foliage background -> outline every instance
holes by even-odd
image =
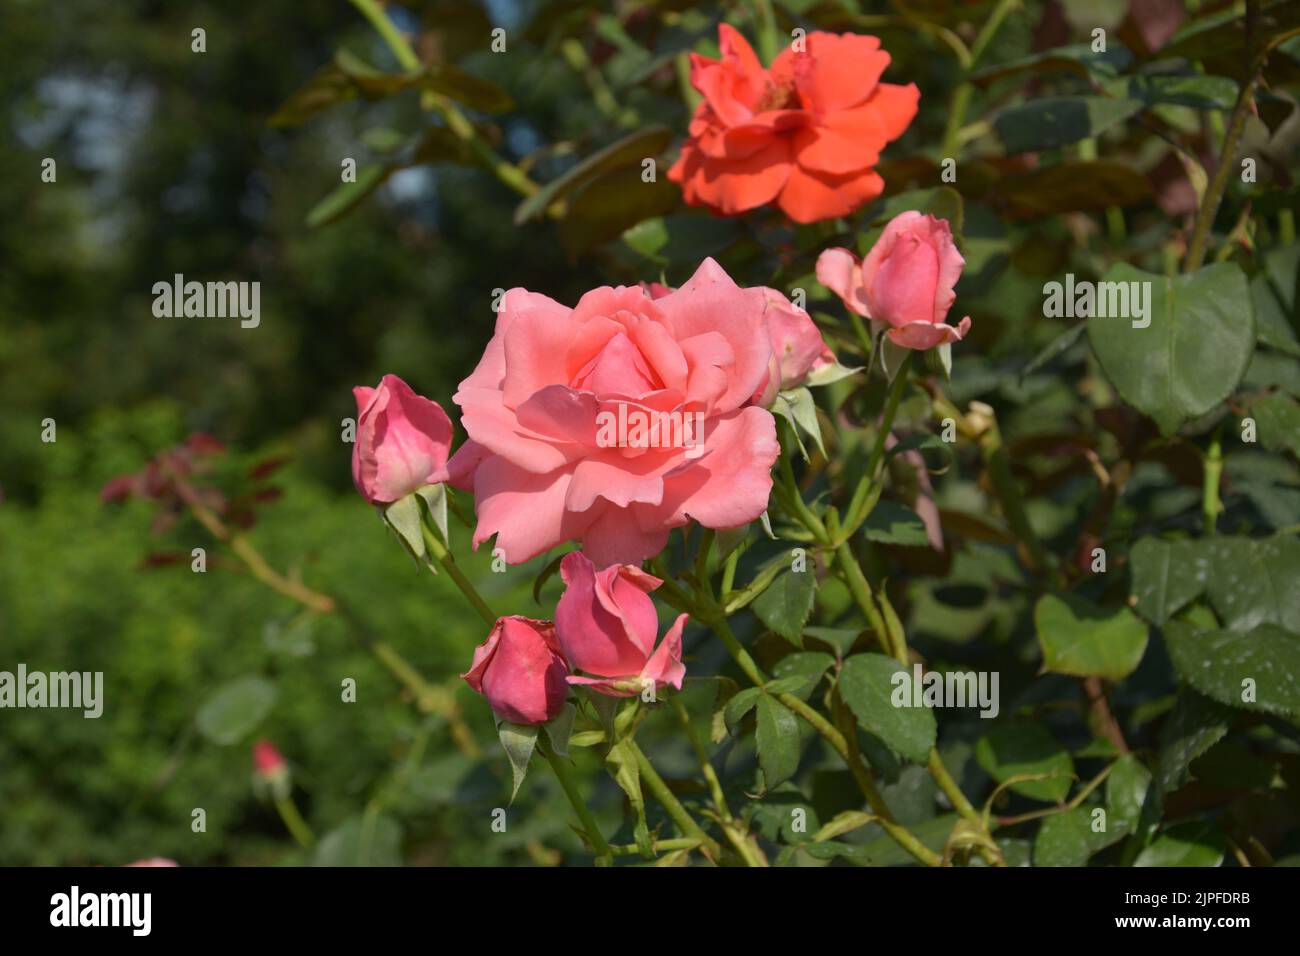
[[[108,702],[99,721],[50,710],[0,712],[0,864],[113,864],[160,854],[190,865],[323,862],[550,863],[585,858],[550,779],[534,773],[512,808],[507,834],[491,833],[489,811],[505,802],[509,772],[482,703],[456,680],[482,633],[446,580],[419,573],[352,491],[338,422],[354,412],[350,389],[392,371],[444,405],[490,335],[492,289],[520,285],[570,303],[594,284],[685,278],[704,254],[716,254],[735,276],[818,292],[806,273],[826,234],[758,216],[743,225],[684,210],[673,187],[656,192],[647,209],[577,203],[567,222],[512,222],[519,198],[479,168],[442,160],[405,167],[337,222],[311,229],[308,214],[337,183],[340,156],[387,163],[390,145],[428,127],[415,94],[346,102],[300,126],[274,127],[267,120],[341,47],[386,70],[392,56],[349,3],[3,2],[0,65],[0,668],[105,670]],[[1042,316],[1042,284],[1069,271],[1094,278],[1122,259],[1155,271],[1185,248],[1195,195],[1168,143],[1134,121],[1088,139],[1128,172],[1123,189],[999,193],[998,180],[1033,165],[1007,159],[992,126],[974,132],[960,171],[967,266],[956,307],[975,318],[971,338],[957,347],[949,397],[959,408],[976,399],[995,408],[1036,533],[1062,562],[1100,540],[1112,548],[1109,576],[1082,588],[1096,602],[1120,604],[1131,591],[1125,557],[1138,537],[1200,529],[1203,431],[1140,455],[1102,527],[1087,526],[1101,496],[1082,447],[1112,463],[1155,435],[1149,422],[1122,408],[1083,340],[1033,370],[1026,367],[1072,323]],[[410,2],[390,10],[399,27],[423,33],[418,49],[509,91],[512,109],[474,116],[499,152],[545,183],[628,131],[660,124],[680,136],[688,115],[675,65],[682,50],[713,51],[720,16],[753,33],[748,5],[461,2]],[[1002,672],[1002,728],[1036,720],[1088,779],[1109,759],[1090,726],[1077,680],[1043,676],[1032,614],[1035,598],[973,448],[965,446],[935,492],[956,542],[947,553],[883,544],[869,553],[928,664]],[[1220,238],[1249,210],[1259,257],[1228,248],[1273,282],[1255,291],[1290,331],[1259,351],[1239,392],[1272,399],[1281,424],[1246,448],[1227,434],[1221,533],[1260,536],[1300,526],[1296,325],[1294,236],[1297,48],[1293,40],[1275,55],[1260,118],[1246,133],[1263,157],[1258,187],[1232,183],[1217,225]],[[312,618],[228,565],[191,575],[186,563],[147,567],[150,555],[208,544],[187,520],[154,537],[150,505],[101,506],[99,487],[194,431],[210,432],[233,449],[221,466],[231,476],[270,457],[288,456],[251,536],[270,560],[353,607],[357,624]],[[961,70],[925,21],[973,42],[995,3],[791,3],[776,4],[780,23],[878,32],[895,60],[888,78],[922,87],[921,114],[881,167],[893,191],[937,185],[935,163]],[[1294,717],[1254,716],[1201,757],[1173,815],[1214,831],[1187,841],[1232,864],[1220,834],[1258,835],[1280,862],[1300,855],[1300,773]],[[980,62],[997,66],[1087,37],[1096,20],[1136,48],[1141,26],[1122,3],[1026,3],[1003,22]],[[262,281],[262,323],[153,319],[150,286],[171,276]],[[1155,753],[1179,685],[1157,629],[1140,668],[1112,697],[1125,733],[1145,760]],[[195,731],[196,708],[226,682],[254,672],[275,681],[275,705],[249,736],[223,747]],[[357,630],[381,636],[456,697],[481,752],[461,752],[445,714],[424,714],[355,640]],[[250,784],[252,733],[273,738],[293,766],[296,798],[322,843],[300,851]],[[923,770],[869,753],[899,820],[940,839],[951,822]],[[545,558],[495,576],[458,528],[461,559],[498,609],[537,614],[530,587]],[[788,795],[827,819],[846,805],[849,776],[813,744]],[[993,782],[974,754],[988,722],[943,716],[941,750],[968,795],[987,797]],[[1086,79],[1029,72],[977,84],[967,122],[991,120],[1006,106]],[[1158,106],[1151,113],[1195,156],[1211,161],[1227,110]],[[670,719],[646,730],[658,765],[690,795],[693,760]],[[578,761],[606,832],[623,825],[623,797],[588,753]],[[797,845],[780,792],[753,811],[774,849]],[[740,792],[754,782],[753,736],[726,745],[726,783]],[[821,626],[857,627],[842,586],[826,581],[815,613]],[[880,380],[862,397],[839,389],[828,407],[856,422],[882,401]],[[693,629],[686,644],[691,668],[725,669],[720,651]],[[904,863],[869,827],[850,841],[868,849],[851,862]],[[815,303],[833,344],[849,341],[838,305]],[[769,662],[784,652],[750,619],[743,634]],[[1205,72],[1235,77],[1243,64],[1203,51]],[[899,415],[902,427],[927,428],[929,408],[914,400]],[[1007,837],[1008,858],[1028,861],[1036,832]],[[684,699],[705,722],[713,691],[693,686]],[[1096,196],[1123,197],[1122,232]],[[492,27],[507,28],[509,53],[487,52]],[[42,157],[58,158],[58,184],[38,181]],[[341,678],[358,680],[358,704],[339,703]],[[1040,154],[1044,166],[1078,155],[1070,145]],[[862,15],[917,18],[865,30]],[[190,29],[207,30],[207,53],[190,53]],[[58,443],[38,440],[44,417],[57,419]],[[190,810],[206,808],[207,833],[191,833]],[[623,239],[621,227],[666,213]]]

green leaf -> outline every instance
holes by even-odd
[[[227,745],[236,743],[248,735],[269,713],[277,698],[277,686],[265,677],[249,675],[224,683],[205,700],[196,713],[196,725],[203,737],[217,744]]]
[[[567,758],[570,741],[573,735],[573,729],[576,716],[576,709],[572,703],[566,701],[560,713],[551,720],[542,725],[554,753],[563,758]]]
[[[1149,841],[1162,816],[1165,798],[1188,782],[1190,764],[1226,735],[1233,717],[1232,710],[1185,687],[1180,689],[1172,712],[1161,729],[1158,749],[1150,786],[1143,803],[1138,830],[1139,840],[1132,845],[1136,848]],[[1130,866],[1135,850],[1126,858]]]
[[[1251,630],[1204,630],[1191,623],[1171,620],[1164,629],[1165,644],[1175,669],[1184,680],[1203,694],[1223,704],[1248,710],[1300,716],[1300,635],[1270,623],[1261,623]]]
[[[806,701],[827,670],[835,664],[835,658],[824,652],[814,651],[789,654],[780,660],[773,669],[773,676],[779,680],[789,680],[793,682],[788,691]],[[767,688],[769,693],[773,693],[770,682]]]
[[[502,721],[497,727],[499,739],[508,757],[512,770],[512,788],[510,800],[512,803],[526,775],[530,759],[536,746],[539,728],[535,725],[523,725]]]
[[[838,658],[842,658],[847,655],[862,632],[860,628],[805,627],[803,632],[805,637],[811,638],[831,647],[835,651]]]
[[[886,499],[878,501],[863,525],[862,533],[870,541],[887,544],[920,547],[929,545],[924,522],[912,509],[900,503]]]
[[[1018,780],[1009,784],[1009,789],[1031,799],[1055,803],[1062,802],[1070,789],[1074,774],[1074,763],[1069,753],[1042,724],[1021,720],[1014,720],[992,730],[978,741],[976,748],[977,761],[987,773],[1001,784],[1020,776],[1044,776],[1040,779]]]
[[[1148,627],[1126,607],[1109,610],[1102,609],[1074,595],[1057,596],[1048,594],[1042,597],[1035,606],[1034,617],[1037,637],[1044,656],[1044,669],[1050,672],[1081,677],[1096,676],[1119,681],[1132,673],[1140,663],[1147,645]]]
[[[1104,52],[1096,52],[1088,42],[1053,48],[1027,57],[980,69],[971,76],[972,81],[983,88],[996,80],[1017,74],[1042,75],[1054,72],[1069,72],[1081,78],[1116,76],[1132,63],[1132,53],[1122,44],[1111,41]]]
[[[389,815],[368,813],[353,817],[323,836],[313,852],[311,865],[321,867],[359,866],[364,867],[400,867],[403,861],[401,852],[402,830],[400,823]]]
[[[1297,272],[1300,268],[1300,245],[1292,245],[1271,250],[1265,254],[1265,268],[1251,279],[1250,287],[1256,316],[1258,337],[1260,342],[1291,356],[1300,358],[1300,341],[1297,337],[1295,292]]]
[[[761,688],[753,687],[736,692],[728,701],[724,709],[724,719],[727,729],[734,735],[744,717],[754,708],[763,692]]]
[[[791,777],[797,771],[800,755],[800,735],[797,721],[793,713],[773,697],[763,694],[758,698],[756,706],[756,743],[759,761],[764,777],[766,789],[770,790]]]
[[[837,684],[838,692],[862,728],[878,737],[893,750],[908,759],[918,763],[925,763],[936,741],[937,727],[934,715],[930,709],[922,704],[922,689],[911,672],[893,659],[880,654],[865,653],[851,656],[842,665]]]
[[[1119,838],[1119,833],[1109,839],[1107,834],[1093,832],[1092,808],[1078,807],[1046,817],[1041,824],[1033,845],[1033,865],[1057,867],[1064,866],[1075,867],[1084,866],[1092,855],[1114,839]]]
[[[1300,588],[1295,585],[1300,579],[1300,537],[1289,535],[1262,539],[1218,537],[1211,542],[1211,571],[1207,586],[1210,602],[1226,627],[1236,630],[1247,630],[1261,623],[1273,623],[1291,632],[1300,633]]]
[[[781,414],[804,433],[812,437],[823,456],[826,454],[815,404],[811,391],[805,386],[779,393],[774,407],[771,411]]]
[[[808,386],[813,387],[825,386],[841,380],[862,371],[863,367],[848,367],[843,365],[837,360],[811,371],[806,380]]]
[[[1246,371],[1254,345],[1254,322],[1246,277],[1236,265],[1224,262],[1205,267],[1192,274],[1168,277],[1143,272],[1123,263],[1110,268],[1103,282],[1150,282],[1149,325],[1137,329],[1127,317],[1092,316],[1088,321],[1089,340],[1104,370],[1124,400],[1155,420],[1164,434],[1172,434],[1182,422],[1209,413],[1232,393]]]
[[[343,182],[314,205],[306,217],[306,224],[313,228],[327,224],[341,218],[386,181],[394,168],[387,165],[370,164],[357,169],[355,182]]]
[[[420,501],[415,492],[395,501],[383,508],[383,516],[386,523],[396,534],[408,551],[418,560],[425,556],[426,550],[422,529]]]
[[[640,163],[644,159],[658,156],[671,141],[672,132],[665,127],[653,126],[636,131],[589,156],[527,198],[517,207],[514,217],[515,224],[520,225],[544,213],[551,204],[569,195],[601,173]]]
[[[1251,405],[1251,413],[1256,420],[1258,437],[1265,447],[1274,451],[1288,451],[1300,458],[1300,404],[1289,396],[1280,392],[1270,394],[1254,399]]]
[[[1223,835],[1213,823],[1208,821],[1194,821],[1172,827],[1162,833],[1156,841],[1139,855],[1133,866],[1142,867],[1215,867],[1220,865],[1224,857],[1225,843]]]
[[[342,70],[331,62],[318,70],[306,84],[291,95],[268,120],[268,125],[279,128],[298,126],[320,113],[335,106],[353,99],[359,94],[357,88]]]
[[[649,182],[643,182],[640,164],[599,172],[574,189],[563,218],[559,219],[558,234],[562,245],[570,258],[576,258],[596,247],[617,239],[627,230],[642,222],[667,213],[679,205],[680,197],[678,187],[664,176]]]
[[[1116,760],[1106,782],[1106,800],[1109,829],[1117,833],[1132,832],[1137,827],[1143,803],[1152,779],[1152,773],[1133,754],[1124,754]]]
[[[1227,77],[1198,74],[1146,74],[1118,78],[1104,83],[1103,88],[1110,96],[1140,101],[1149,106],[1165,104],[1184,106],[1201,110],[1227,110],[1233,108],[1238,95],[1238,83]]]
[[[492,113],[508,111],[514,107],[514,102],[507,92],[492,82],[479,78],[449,64],[430,64],[418,77],[417,83],[420,87],[443,95],[473,110]]]
[[[1147,536],[1133,546],[1130,556],[1131,586],[1138,613],[1159,627],[1203,592],[1210,574],[1210,553],[1202,542],[1189,540],[1170,541]]]
[[[1003,111],[994,119],[994,127],[1004,144],[1008,154],[1051,149],[1094,137],[1134,115],[1144,107],[1141,101],[1095,96],[1057,96],[1038,98]]]
[[[752,604],[753,611],[767,627],[796,646],[802,647],[802,630],[811,613],[816,593],[816,574],[810,565],[801,571],[788,570],[782,573],[775,580]]]

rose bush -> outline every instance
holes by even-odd
[[[477,164],[520,197],[514,222],[526,242],[559,242],[574,274],[519,283],[524,261],[507,262],[464,323],[482,357],[455,391],[456,423],[394,376],[357,393],[355,484],[420,564],[419,582],[465,597],[484,642],[441,668],[487,700],[432,685],[393,646],[423,647],[422,632],[365,642],[476,768],[474,730],[494,726],[506,758],[486,758],[496,797],[507,785],[578,822],[553,840],[581,861],[795,865],[1261,865],[1298,856],[1300,821],[1294,798],[1294,719],[1300,712],[1300,617],[1287,586],[1300,572],[1297,250],[1281,96],[1298,56],[1281,15],[1188,12],[1187,34],[1173,34],[1134,3],[1107,48],[1054,4],[1035,9],[1035,29],[1006,29],[1013,2],[871,17],[871,37],[861,15],[830,6],[775,4],[776,13],[632,8],[600,18],[589,45],[548,33],[592,103],[554,122],[548,148],[517,158],[528,124],[491,128],[491,83],[465,91],[385,29],[403,73],[361,71],[344,56],[293,103],[302,112],[343,84],[350,99],[416,88],[437,121],[379,171],[387,176],[429,156]],[[109,485],[106,498],[148,497],[172,515],[188,511],[266,583],[316,616],[342,615],[342,603],[268,567],[224,522],[241,513],[205,485],[207,456],[184,447]],[[1246,142],[1269,181],[1234,180]],[[619,799],[574,779],[608,772]],[[421,389],[445,397],[432,373]]]

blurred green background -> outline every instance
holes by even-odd
[[[252,538],[271,562],[350,604],[366,630],[382,635],[431,679],[455,678],[483,634],[455,591],[415,568],[352,489],[340,420],[355,413],[350,388],[393,371],[445,405],[491,333],[491,296],[509,262],[509,282],[571,296],[584,281],[538,227],[527,237],[510,225],[515,198],[488,175],[450,166],[411,169],[343,222],[315,231],[303,224],[309,208],[338,181],[340,156],[367,156],[359,134],[390,122],[413,125],[415,103],[354,104],[329,120],[288,132],[267,128],[266,118],[345,42],[382,60],[383,46],[349,3],[38,2],[5,0],[0,27],[0,406],[0,668],[103,670],[106,684],[104,717],[87,721],[72,711],[6,710],[0,723],[0,864],[117,864],[161,854],[184,864],[298,862],[275,811],[253,794],[249,739],[224,747],[194,732],[195,709],[225,682],[250,673],[271,676],[279,691],[258,732],[277,743],[295,772],[296,796],[319,837],[364,818],[373,861],[394,861],[398,826],[411,862],[484,862],[527,858],[529,841],[565,828],[562,816],[528,822],[526,792],[508,834],[487,842],[463,838],[471,823],[486,835],[490,810],[509,796],[486,707],[466,708],[491,759],[474,762],[453,748],[443,718],[421,715],[393,678],[333,619],[304,622],[293,605],[214,556],[202,576],[183,563],[144,568],[149,554],[214,544],[192,520],[151,538],[152,504],[100,505],[99,487],[197,430],[231,445],[231,469],[274,455],[291,458],[274,479],[284,498],[262,510]],[[154,318],[151,287],[178,272],[197,280],[260,280],[261,327],[242,330],[236,321]],[[529,72],[507,83],[538,98],[532,117],[559,116],[570,74],[535,57],[502,57],[495,70]],[[481,46],[491,27],[487,11],[471,3],[424,4],[447,45]],[[527,574],[476,575],[520,611],[534,609]],[[527,11],[498,4],[497,22],[520,25]],[[521,120],[509,138],[526,148],[537,135]],[[340,681],[357,679],[358,703],[341,703]],[[41,159],[57,160],[57,183],[40,182]],[[207,53],[190,52],[194,27],[206,29]],[[190,831],[195,807],[207,810],[207,833]],[[45,417],[57,422],[57,442],[39,440]]]

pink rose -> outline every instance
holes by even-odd
[[[566,541],[580,540],[587,555],[600,566],[639,562],[663,549],[670,529],[695,521],[714,530],[745,525],[765,511],[771,487],[770,469],[779,452],[772,414],[747,402],[767,379],[772,348],[764,326],[763,291],[739,288],[714,261],[706,260],[687,284],[652,301],[639,287],[599,288],[586,294],[574,309],[517,287],[504,294],[493,337],[479,364],[455,395],[469,439],[447,466],[456,485],[474,490],[478,520],[474,547],[494,535],[508,562],[519,563]],[[649,423],[658,431],[649,437],[637,429]]]
[[[487,639],[476,648],[471,667],[462,677],[474,691],[483,695],[499,718],[517,724],[540,724],[559,716],[568,694],[568,669],[560,655],[553,623],[517,616],[498,618]]]
[[[784,294],[769,288],[763,288],[766,301],[765,323],[773,351],[769,364],[769,375],[764,385],[753,397],[753,402],[764,407],[770,407],[778,392],[803,385],[812,371],[837,360],[825,343],[819,330],[807,312],[793,305]]]
[[[967,316],[954,328],[943,323],[955,299],[954,289],[965,261],[955,247],[948,221],[908,210],[894,218],[860,264],[848,250],[835,248],[822,252],[815,267],[818,280],[841,297],[849,310],[891,327],[887,333],[894,344],[905,348],[923,350],[964,338],[971,324]]]
[[[390,503],[426,485],[447,481],[446,464],[452,437],[452,424],[439,404],[417,394],[400,378],[392,374],[384,376],[377,388],[358,387],[353,390],[358,406],[357,427],[352,459],[354,484],[365,499],[373,504]]]
[[[561,647],[572,668],[594,676],[569,676],[569,684],[583,685],[608,696],[622,697],[640,694],[649,681],[658,687],[669,685],[679,690],[686,670],[681,661],[682,630],[689,615],[680,614],[655,649],[659,620],[649,593],[661,585],[663,581],[631,565],[616,565],[600,570],[581,552],[571,552],[562,559],[560,569],[566,588],[556,608],[556,632]]]
[[[142,867],[146,868],[161,867],[167,868],[180,866],[177,862],[168,858],[156,857],[151,858],[147,858],[122,865],[125,867]]]

